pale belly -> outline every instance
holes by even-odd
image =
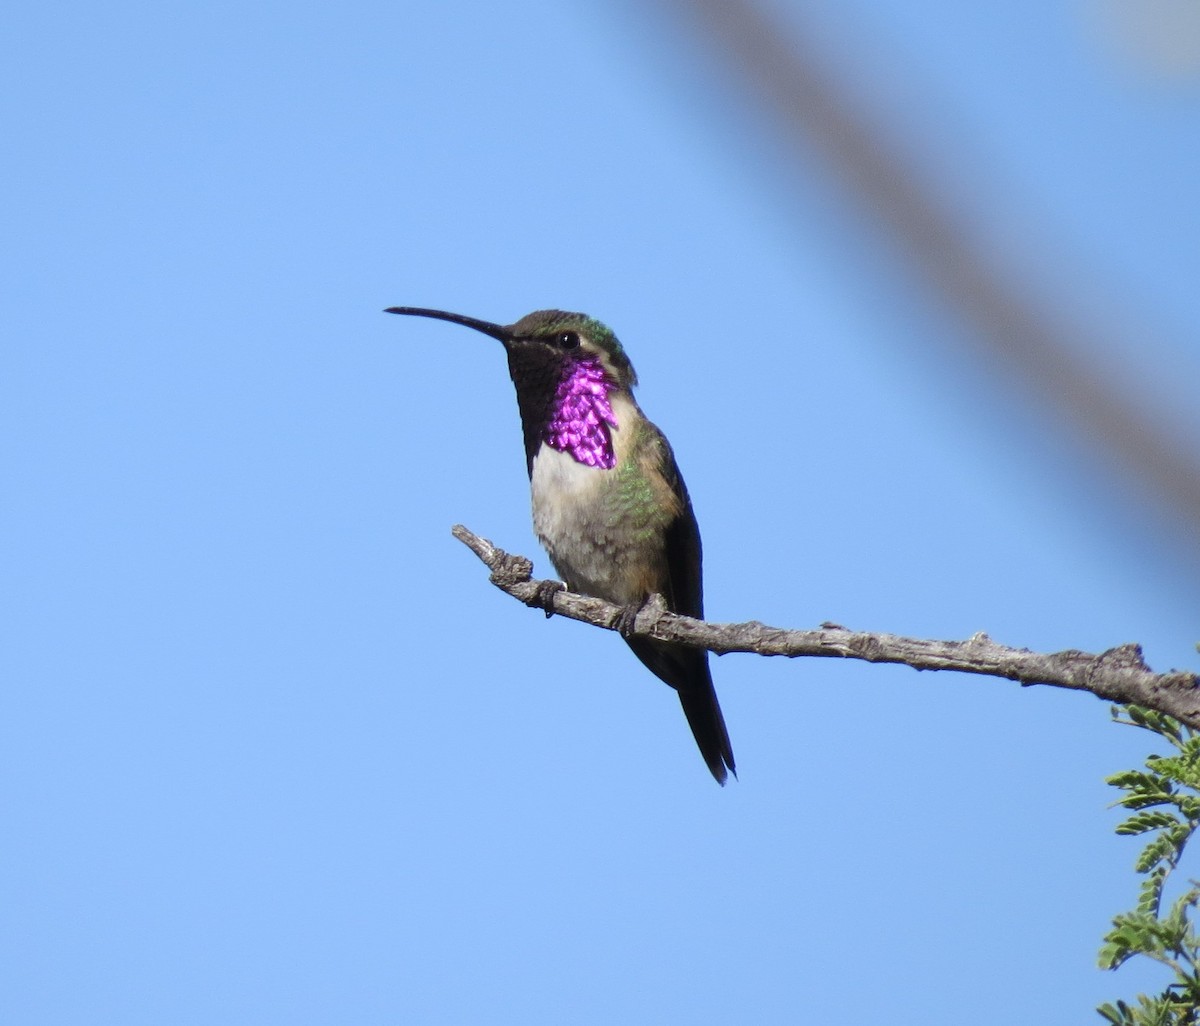
[[[570,590],[624,605],[642,602],[651,591],[659,590],[653,569],[662,561],[661,539],[634,538],[613,507],[614,472],[581,465],[568,454],[543,446],[534,459],[531,480],[534,531],[547,551],[558,573]]]

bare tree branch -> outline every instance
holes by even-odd
[[[852,658],[875,662],[903,664],[919,670],[951,670],[1005,678],[1026,685],[1038,684],[1090,692],[1103,700],[1147,706],[1176,718],[1200,730],[1200,675],[1182,670],[1156,674],[1145,664],[1140,646],[1131,642],[1095,655],[1072,649],[1046,654],[999,645],[981,632],[964,641],[941,641],[855,631],[828,623],[815,630],[792,630],[767,626],[756,621],[733,624],[710,623],[671,613],[660,600],[648,604],[637,614],[632,635],[704,648],[718,654],[741,652],[767,656]],[[490,582],[527,605],[606,629],[614,629],[623,609],[602,600],[565,591],[558,582],[532,579],[532,561],[506,552],[458,524],[451,533],[471,549],[491,571]]]

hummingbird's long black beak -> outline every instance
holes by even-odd
[[[512,333],[507,327],[475,318],[439,310],[425,308],[403,307],[391,307],[383,311],[394,314],[412,315],[444,320],[469,327],[506,343],[512,340]]]

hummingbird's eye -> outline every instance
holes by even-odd
[[[558,334],[556,338],[556,343],[560,348],[567,349],[572,349],[577,347],[580,341],[579,336],[575,331],[563,331]]]

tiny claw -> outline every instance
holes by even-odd
[[[536,583],[533,594],[524,603],[532,608],[543,608],[547,620],[555,614],[552,605],[552,596],[557,593],[566,590],[565,585],[559,581],[543,580]]]
[[[635,632],[635,623],[637,616],[646,603],[630,603],[622,608],[615,620],[613,626],[623,638],[627,639]]]

